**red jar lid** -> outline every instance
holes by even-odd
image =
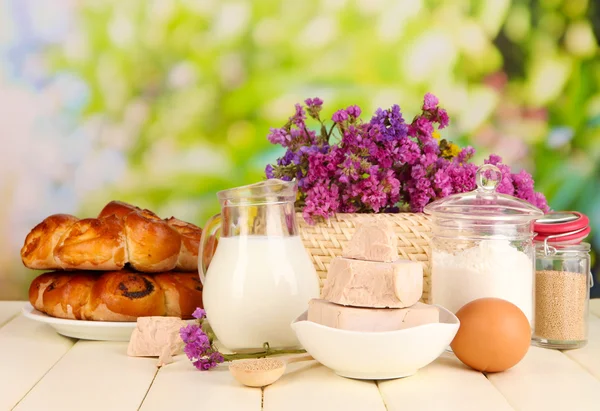
[[[585,215],[579,212],[573,211],[564,211],[560,212],[551,212],[546,214],[541,218],[536,220],[534,224],[534,230],[537,234],[533,241],[546,241],[552,243],[560,243],[577,244],[590,234],[591,228],[589,225],[589,218]]]

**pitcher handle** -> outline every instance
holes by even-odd
[[[205,225],[204,230],[203,228],[199,246],[198,259],[199,259],[198,264],[200,279],[203,285],[205,284],[205,279],[207,267],[204,263],[205,260],[204,257],[205,252],[213,252],[212,246],[210,250],[207,250],[207,246],[210,239],[215,235],[217,231],[221,229],[221,214],[219,213],[210,218]]]

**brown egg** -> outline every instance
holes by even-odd
[[[484,372],[498,372],[506,370],[520,362],[530,347],[531,331],[529,323],[523,312],[516,306],[508,301],[496,298],[481,298],[464,305],[456,314],[461,323],[456,336],[452,342],[451,347],[458,359],[468,366],[476,370]]]

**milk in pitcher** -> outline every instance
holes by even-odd
[[[204,305],[209,321],[219,340],[226,347],[235,351],[262,348],[267,341],[272,348],[286,348],[297,347],[299,343],[289,324],[307,309],[308,300],[319,296],[319,280],[313,265],[298,235],[286,237],[252,236],[225,237],[220,239],[218,247],[208,269],[204,286]]]

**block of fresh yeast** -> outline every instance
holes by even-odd
[[[398,251],[398,240],[396,235],[390,225],[384,221],[378,220],[371,223],[364,223],[357,228],[353,236],[344,249],[342,257],[361,260],[385,262],[393,262],[399,258]]]
[[[329,327],[351,331],[372,332],[395,331],[426,324],[439,322],[439,312],[436,307],[418,302],[411,307],[394,309],[384,308],[363,308],[338,305],[322,299],[313,299],[309,301],[308,320]]]
[[[398,260],[389,263],[355,260],[336,256],[331,262],[321,296],[324,299],[337,304],[360,307],[377,308],[401,308],[408,307],[416,303],[422,297],[423,277],[423,268],[421,263],[407,260]]]

